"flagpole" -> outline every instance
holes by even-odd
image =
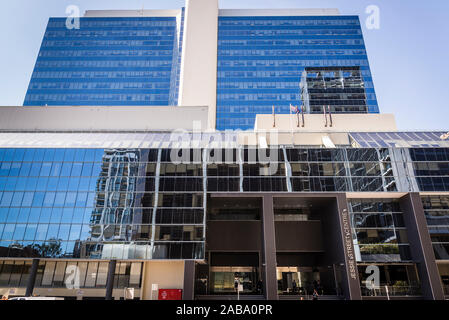
[[[301,109],[302,119],[302,126],[303,128],[305,124],[304,115],[304,109],[303,105],[301,105]]]
[[[293,146],[294,137],[293,139],[294,134],[293,136],[293,131],[292,116],[291,118],[292,112],[292,106],[290,103],[289,112],[290,113],[289,116],[290,125],[291,133],[291,141]]]
[[[272,108],[273,120],[273,129],[276,125],[275,124],[275,107],[273,104]]]
[[[323,109],[325,121],[325,127],[327,127],[327,119],[326,112],[326,108],[327,107],[323,106]]]
[[[296,107],[296,111],[297,121],[297,126],[298,128],[300,123],[299,116],[300,110],[299,112],[299,107]]]
[[[328,106],[328,110],[330,122],[330,126],[331,128],[333,124],[331,110],[329,104]]]

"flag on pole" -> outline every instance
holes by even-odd
[[[292,106],[290,103],[290,112],[292,112],[296,114],[299,113],[299,110],[297,106]]]
[[[449,137],[449,131],[448,133],[441,135],[440,138],[442,140],[447,140]]]

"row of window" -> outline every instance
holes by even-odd
[[[0,224],[0,238],[3,241],[43,241],[48,240],[73,241],[77,240],[86,241],[148,241],[152,239],[152,233],[153,229],[151,225],[138,225],[116,224],[94,225],[84,225],[71,223],[73,224]],[[155,225],[154,230],[154,239],[161,241],[203,241],[203,226],[183,225]]]
[[[409,244],[398,244],[394,243],[392,244],[358,244],[354,245],[355,255],[357,262],[391,262],[412,261],[412,258]]]
[[[89,18],[80,18],[81,28],[91,28],[112,27],[116,28],[118,27],[123,28],[130,27],[134,28],[139,27],[172,27],[176,26],[176,17],[156,17],[134,18],[124,18],[96,18],[95,19]],[[50,18],[48,25],[48,29],[57,28],[66,28],[66,18]],[[76,29],[71,32],[77,32]]]
[[[394,213],[390,212],[382,213],[373,213],[370,212],[366,213],[351,213],[351,225],[355,228],[386,228],[405,227],[403,219],[402,213]]]
[[[301,95],[292,93],[286,94],[266,94],[262,93],[248,94],[243,94],[239,93],[235,94],[223,94],[217,93],[217,102],[224,101],[237,101],[272,100],[278,100],[282,101],[289,100],[299,100]]]
[[[323,55],[327,56],[338,55],[366,55],[366,50],[339,50],[335,49],[333,50],[301,50],[295,51],[295,56],[312,56]],[[256,54],[259,50],[253,45],[248,47],[251,48],[251,52],[255,51]],[[224,46],[222,46],[219,52],[219,56],[223,52],[230,52],[225,50]],[[241,56],[243,50],[238,49],[238,51],[231,51]],[[275,50],[274,46],[269,44],[265,47]],[[291,50],[295,48],[291,48],[288,52],[289,55]],[[282,55],[288,54],[285,52],[284,51]]]
[[[53,223],[96,224],[113,223],[113,219],[120,219],[117,223],[140,224],[149,224],[154,222],[157,224],[202,224],[204,219],[204,209],[176,208],[157,208],[155,211],[153,207],[140,207],[136,206],[128,207],[87,207],[69,208],[49,207],[39,208],[35,207],[9,208],[0,208],[0,223],[30,223],[34,224],[38,223],[43,224]],[[109,217],[105,221],[104,217]],[[155,218],[152,217],[155,212]]]
[[[408,243],[407,230],[404,228],[394,228],[390,229],[384,228],[372,228],[366,229],[354,228],[353,231],[355,237],[354,241],[358,244],[394,244],[399,243],[406,244]]]
[[[104,149],[94,149],[72,148],[0,148],[0,161],[31,161],[35,162],[44,161],[84,161],[88,162],[95,161],[101,161],[105,152]]]
[[[290,93],[248,93],[240,92],[235,94],[231,93],[217,93],[217,101],[246,101],[269,100],[280,100],[285,102],[285,100],[291,100],[300,101],[300,94]],[[331,94],[326,94],[329,96],[321,95],[310,95],[311,100],[309,103],[313,105],[320,105],[320,106],[332,104],[345,105],[354,105],[365,104],[365,100],[366,98],[364,94],[343,94],[339,95]],[[254,92],[261,92],[258,90],[254,90]],[[271,91],[276,91],[274,90],[268,90]]]
[[[237,60],[228,59],[224,60],[220,60],[218,63],[218,67],[242,67],[246,66],[250,67],[271,66],[271,67],[286,66],[295,66],[293,67],[302,66],[303,60],[294,60],[290,59],[280,60],[261,59],[253,60]],[[359,71],[358,69],[357,74],[347,74],[343,72],[342,75],[345,79],[347,82],[349,77],[360,77],[360,75],[367,77],[371,76],[370,70],[363,68]],[[307,73],[301,74],[308,77],[307,80],[315,78],[319,78],[321,82],[323,79],[322,75],[315,74]],[[339,74],[334,76],[337,80],[341,78]],[[279,82],[277,81],[275,82],[270,81],[273,85]],[[229,82],[230,85],[235,84],[235,82]],[[263,83],[266,84],[267,80]]]
[[[284,27],[287,26],[291,27],[298,26],[360,26],[358,19],[349,18],[325,17],[315,18],[317,17],[298,17],[293,16],[291,17],[244,17],[219,17],[218,22],[219,26],[256,26],[260,27],[275,26],[280,26]]]
[[[42,203],[46,203],[42,195],[47,191],[47,197],[52,197],[56,194],[67,194],[66,204],[78,203],[78,201],[68,201],[70,195],[76,195],[78,190],[77,199],[84,199],[79,203],[83,203],[88,199],[94,198],[96,194],[100,198],[111,195],[133,197],[143,195],[145,191],[149,194],[155,190],[155,179],[141,178],[139,182],[143,182],[141,189],[137,189],[134,181],[109,179],[98,182],[96,178],[9,178],[0,190],[0,206],[8,206],[14,203],[31,203],[33,197]],[[290,179],[293,182],[301,181],[305,183],[314,183],[318,181],[325,181],[328,185],[343,184],[347,190],[353,189],[348,184],[355,184],[354,189],[358,189],[358,186],[366,183],[385,184],[393,182],[398,178],[391,175],[386,176],[383,183],[382,175],[359,174],[351,176],[345,176],[342,172],[337,176],[328,175],[312,176],[300,171],[295,171]],[[159,181],[159,191],[203,191],[203,177],[161,177]],[[434,191],[429,189],[433,184],[438,191],[444,191],[448,184],[449,177],[440,175],[429,177],[410,177],[416,179],[420,191]],[[242,176],[244,182],[251,185],[274,179],[289,180],[282,176],[282,172],[273,168],[267,170],[267,174],[261,173],[251,176]],[[217,181],[226,181],[226,179],[239,180],[240,176],[208,176],[207,181],[207,189]],[[39,202],[37,200],[33,200],[33,204]]]
[[[70,280],[75,270],[79,273],[75,274],[77,285],[83,288],[105,287],[108,267],[108,262],[65,262],[41,261],[39,264],[35,283],[35,287],[67,287],[65,282],[74,282]],[[15,260],[8,260],[6,261],[0,261],[0,287],[10,287],[21,288],[26,287],[31,269],[32,261]],[[131,267],[131,263],[122,262],[124,263],[118,263],[115,276],[119,277],[115,282],[114,287],[124,288],[130,286],[132,287],[140,285],[141,275],[141,263],[133,263]],[[132,272],[128,272],[131,268]]]
[[[397,187],[392,178],[355,178],[351,179],[339,178],[291,178],[290,180],[293,193],[294,192],[354,192],[397,191]],[[251,178],[253,179],[244,178],[242,182],[242,188],[244,192],[288,192],[286,178]],[[216,179],[208,178],[208,192],[226,192],[231,191],[236,192],[240,191],[240,178],[218,178]],[[444,191],[449,185],[439,185],[437,191]]]
[[[96,188],[99,181],[98,176],[93,178],[85,177],[78,178],[74,177],[73,178],[65,177],[27,177],[29,178],[23,177],[15,178],[11,177],[7,178],[0,177],[0,190],[4,191],[73,191],[86,192],[91,191],[91,192],[103,190],[101,187]]]
[[[231,77],[244,78],[257,78],[280,77],[295,77],[299,83],[301,76],[301,70],[297,69],[288,70],[287,68],[278,69],[274,69],[267,71],[262,70],[256,71],[245,71],[241,69],[236,71],[217,71],[218,79],[226,77],[227,78]],[[254,79],[250,82],[257,82],[261,80]],[[282,82],[286,82],[283,78],[278,80]],[[273,78],[268,81],[273,81]],[[228,78],[226,81],[230,81]],[[247,81],[243,80],[239,80],[242,81]]]
[[[402,212],[400,206],[399,201],[392,199],[351,199],[348,203],[348,208],[351,213],[398,213]]]
[[[39,58],[44,57],[61,57],[65,58],[72,57],[78,57],[81,59],[87,57],[117,57],[121,56],[130,57],[144,56],[145,57],[156,56],[160,56],[164,57],[168,56],[172,57],[173,51],[165,46],[160,48],[154,47],[153,49],[149,49],[121,50],[59,50],[43,50],[39,52]]]
[[[135,77],[156,78],[164,78],[170,79],[170,71],[125,71],[127,72],[119,71],[110,71],[106,72],[92,71],[73,71],[61,72],[63,71],[47,72],[35,71],[33,74],[33,78],[59,78],[57,79],[66,78],[131,78]]]
[[[38,266],[35,283],[35,287],[67,288],[69,286],[84,288],[104,288],[106,285],[108,266],[109,262],[87,262],[81,261],[75,262],[57,261],[40,261]],[[31,261],[9,261],[0,262],[0,286],[5,287],[25,287],[31,265]],[[117,262],[114,274],[114,288],[121,289],[130,287],[135,288],[140,288],[142,279],[142,262]]]
[[[100,162],[2,162],[0,165],[0,176],[28,176],[32,177],[47,176],[67,176],[65,177],[81,176],[85,177],[96,176],[100,173],[102,165]]]
[[[0,222],[13,223],[71,223],[86,224],[90,223],[95,208],[90,207],[68,208],[39,208],[35,207],[9,208],[3,207],[5,208],[0,208]],[[124,209],[117,209],[117,211],[124,211]],[[137,213],[142,212],[135,209]],[[127,210],[132,212],[131,208]]]
[[[30,243],[17,241],[13,242],[4,241],[0,242],[0,252],[2,257],[23,257],[28,258],[32,257],[51,258],[101,259],[134,259],[138,260],[159,259],[204,259],[204,242],[157,242],[151,243],[147,241],[143,242],[99,243],[92,242],[66,241],[59,241],[53,240],[51,241]]]
[[[438,210],[432,209],[434,210],[425,210],[425,214],[428,227],[435,227],[433,226],[444,227],[449,226],[449,210]],[[436,229],[433,231],[440,231],[440,229]],[[446,233],[449,231],[445,230],[443,231]],[[449,242],[449,239],[447,239],[447,242]]]
[[[437,161],[449,161],[449,148],[410,148],[409,150],[412,161],[432,162]],[[428,165],[431,166],[431,164]]]
[[[104,206],[106,202],[113,202],[116,204],[112,207],[125,207],[119,203],[127,203],[126,208],[133,203],[130,203],[136,199],[146,205],[142,207],[153,207],[154,192],[121,192],[112,190],[94,193],[82,192],[29,192],[2,192],[0,204],[0,208],[9,208],[14,203],[21,203],[21,206],[32,206],[41,207],[45,204],[55,203],[55,201],[65,201],[64,205],[68,204],[67,199],[70,199],[70,208],[74,207],[79,203],[81,207],[94,206],[95,202],[99,206]],[[165,193],[159,192],[157,206],[162,207],[199,208],[203,207],[203,193]],[[137,204],[136,207],[141,207]]]
[[[428,163],[420,162],[414,162],[413,165],[416,177],[417,176],[449,176],[449,162],[432,162]]]
[[[114,173],[114,177],[135,176],[139,175],[143,177],[148,175],[153,176],[158,162],[154,158],[157,154],[157,149],[155,154],[142,154],[142,159],[117,159],[99,158],[95,163],[91,160],[86,161],[73,159],[66,161],[60,159],[52,160],[53,155],[34,161],[28,158],[34,155],[16,155],[9,161],[0,162],[0,170],[3,170],[1,176],[68,176],[92,176],[91,171],[95,177],[99,170],[109,170]],[[336,152],[328,153],[324,151],[303,152],[285,148],[288,162],[292,165],[308,168],[331,168],[335,166],[339,168],[346,165],[350,168],[362,166],[372,167],[381,163],[385,165],[393,163],[399,164],[416,165],[416,169],[423,168],[430,170],[435,165],[443,166],[449,162],[443,160],[429,161],[425,163],[414,161],[394,161],[381,159],[384,155],[388,155],[388,149],[379,149],[379,153],[371,153],[372,149],[346,149],[350,152],[340,153]],[[234,149],[216,149],[212,148],[205,152],[201,149],[178,149],[165,149],[162,153],[159,170],[161,175],[171,175],[175,173],[200,176],[204,164],[211,169],[232,170],[241,163],[239,158],[240,150]],[[267,167],[272,163],[282,165],[284,161],[283,149],[270,149],[262,151],[262,149],[251,148],[242,150],[242,165],[245,171]],[[60,153],[54,158],[65,155]],[[348,160],[340,158],[348,156]],[[11,158],[10,154],[4,158]],[[73,158],[73,154],[66,156]],[[44,156],[40,154],[35,158]],[[357,160],[352,159],[358,156]],[[355,150],[365,150],[359,152]],[[190,159],[193,154],[194,159]]]
[[[0,207],[8,207],[16,204],[24,206],[34,205],[39,206],[51,206],[50,202],[58,206],[82,206],[97,197],[99,201],[113,201],[109,197],[117,198],[117,201],[132,201],[135,197],[148,196],[152,195],[154,191],[154,179],[146,181],[145,190],[150,191],[146,193],[142,191],[137,192],[133,187],[121,184],[116,184],[116,189],[106,190],[102,187],[97,186],[97,179],[71,178],[59,178],[45,178],[41,181],[36,178],[24,178],[17,184],[4,186],[0,203]],[[333,177],[320,176],[312,177],[299,174],[289,179],[293,185],[293,191],[307,191],[310,187],[310,191],[334,191],[338,190],[355,191],[367,191],[368,185],[370,190],[380,190],[384,187],[391,186],[396,190],[395,177],[389,176],[384,178],[372,176],[346,177],[345,176]],[[159,182],[159,192],[184,192],[203,191],[203,178],[180,178],[161,178]],[[268,176],[250,177],[243,177],[243,191],[283,191],[285,188],[276,189],[278,183],[284,185],[288,180],[284,177]],[[419,191],[449,191],[449,176],[434,177],[415,177],[417,182]],[[229,184],[229,191],[236,191],[240,189],[233,183],[241,180],[237,177],[207,177],[207,191],[211,192],[216,191],[215,186],[220,182],[233,181],[232,186]],[[64,195],[65,201],[59,199],[56,195]],[[226,183],[219,187],[226,191]]]
[[[0,207],[76,207],[90,206],[97,197],[101,197],[101,194],[97,194],[93,192],[21,192],[0,192]],[[113,190],[108,192],[116,194]]]
[[[26,103],[29,103],[33,101],[39,101],[42,103],[48,103],[62,101],[77,103],[92,101],[99,101],[103,102],[112,101],[123,102],[140,101],[153,102],[157,105],[161,106],[164,105],[168,105],[169,95],[157,94],[87,94],[47,94],[43,95],[37,94],[26,94]]]
[[[268,45],[264,48],[256,48],[253,46],[249,46],[246,48],[240,48],[237,46],[225,46],[223,45],[218,48],[217,54],[219,58],[226,56],[271,56],[272,58],[277,57],[277,59],[285,59],[285,56],[291,56],[297,59],[298,56],[313,56],[317,59],[325,57],[335,55],[366,55],[366,50],[340,50],[338,47],[333,50],[301,50],[303,45],[311,45],[311,43],[304,43],[300,46],[292,47],[285,49],[271,45]],[[349,40],[339,43],[330,43],[322,41],[321,45],[349,45],[353,44]]]
[[[84,47],[107,46],[169,46],[173,46],[173,38],[161,39],[154,39],[152,36],[152,40],[96,40],[98,39],[92,40],[93,39],[85,40],[66,40],[52,41],[44,40],[42,43],[42,48],[53,47]]]
[[[126,67],[140,67],[144,68],[155,67],[171,67],[172,63],[170,59],[163,60],[162,59],[158,60],[96,60],[54,60],[39,60],[36,64],[36,68],[48,67],[51,68],[59,67],[64,68],[95,67],[113,68]]]
[[[224,29],[218,30],[218,39],[232,39],[232,37],[249,37],[253,38],[258,37],[265,37],[269,38],[273,37],[277,39],[284,39],[289,36],[308,35],[362,35],[361,29],[338,29],[334,28],[330,29],[319,29],[315,28],[311,29],[307,28],[303,29],[293,28],[291,29],[274,29],[265,30],[267,29],[251,30],[240,30],[242,29],[234,30]]]
[[[173,39],[176,33],[175,28],[169,27],[158,27],[154,28],[149,28],[145,29],[137,28],[128,29],[124,28],[122,30],[112,29],[86,29],[88,28],[79,29],[75,32],[66,28],[58,30],[46,30],[44,38],[44,41],[55,40],[66,40],[70,39],[79,40],[88,40],[101,38],[114,40],[118,37],[130,37],[130,40],[135,40],[139,39],[144,40],[148,40],[149,37],[156,40],[163,39]]]
[[[418,189],[421,191],[449,191],[449,177],[418,177],[416,178],[418,185]]]
[[[368,68],[363,66],[367,61],[359,60],[318,60],[310,60],[306,59],[296,60],[292,57],[285,57],[281,59],[273,59],[273,57],[265,56],[256,59],[241,57],[237,59],[233,59],[229,57],[222,57],[218,62],[218,67],[227,67],[231,66],[238,67],[242,70],[254,71],[254,66],[255,68],[267,66],[274,67],[292,67],[296,68],[300,67],[316,67],[320,68],[323,67],[329,63],[337,63],[342,65],[338,67],[345,67],[345,65],[351,65],[355,64],[360,66],[362,75],[364,75],[366,79],[370,79],[371,74]],[[277,83],[280,81],[276,79],[265,80],[264,83],[270,82]],[[231,84],[238,83],[238,81],[227,80],[222,82]],[[305,76],[303,72],[301,76]],[[218,68],[221,70],[225,68]]]
[[[125,89],[157,89],[152,93],[161,93],[161,89],[170,89],[170,83],[166,82],[157,82],[153,83],[143,82],[33,82],[29,88],[29,92],[32,92],[36,89],[66,89],[70,90],[91,89],[106,89],[110,90]],[[146,90],[149,94],[151,91]],[[87,91],[83,91],[84,94]],[[108,93],[114,93],[109,91]]]

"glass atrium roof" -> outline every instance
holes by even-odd
[[[27,147],[47,148],[54,147],[76,148],[80,147],[85,148],[157,148],[184,147],[184,143],[189,145],[192,140],[195,147],[195,142],[203,146],[206,145],[218,147],[217,143],[220,142],[228,148],[237,147],[237,142],[238,134],[226,132],[200,133],[176,132],[167,133],[159,132],[90,132],[0,132],[0,147],[16,147],[20,148]]]
[[[359,132],[357,133],[350,133],[354,147],[362,147],[360,148],[371,147],[375,148],[384,147],[395,147],[418,148],[423,148],[440,147],[449,148],[449,137],[445,137],[448,132],[363,132]]]
[[[41,148],[79,148],[157,148],[184,147],[235,148],[239,146],[239,132],[228,132],[195,133],[189,132],[84,132],[0,132],[0,147],[7,148],[24,148],[28,147]],[[440,147],[449,148],[449,136],[447,132],[353,132],[348,134],[350,138],[352,147],[359,148],[378,148],[393,147],[416,148],[427,148]],[[299,131],[294,134],[301,134]]]

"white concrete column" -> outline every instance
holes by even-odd
[[[180,73],[179,106],[189,106],[196,105],[209,107],[208,128],[215,129],[216,119],[216,93],[217,71],[217,50],[218,28],[218,0],[187,0],[185,13],[183,43],[181,69]]]

